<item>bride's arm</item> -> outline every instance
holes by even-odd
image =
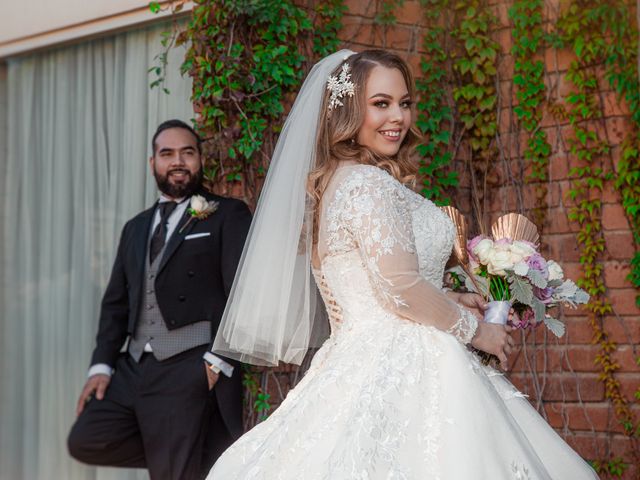
[[[508,335],[503,327],[485,329],[496,325],[480,324],[472,313],[459,305],[440,289],[430,283],[420,275],[409,205],[409,193],[387,175],[370,168],[346,179],[336,192],[335,210],[328,218],[333,221],[333,233],[349,238],[358,249],[380,302],[385,308],[407,319],[451,333],[463,343],[471,343],[475,336],[480,336],[483,349],[502,350],[500,345],[507,339],[493,339],[494,333]]]

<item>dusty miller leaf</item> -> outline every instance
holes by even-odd
[[[565,332],[565,327],[564,323],[556,319],[549,316],[544,316],[544,322],[547,327],[552,333],[558,337],[562,337]]]
[[[527,305],[532,306],[533,296],[533,291],[531,285],[527,281],[516,275],[510,275],[507,277],[510,287],[510,291],[512,299],[512,302],[518,302]]]
[[[527,278],[531,281],[531,283],[535,286],[541,289],[547,288],[547,281],[544,277],[541,272],[537,270],[529,269],[527,274]]]
[[[535,298],[533,298],[532,305],[531,305],[533,309],[535,316],[536,323],[540,322],[545,321],[546,315],[546,306],[542,302]]]

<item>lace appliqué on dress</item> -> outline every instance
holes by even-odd
[[[398,250],[412,254],[416,254],[408,195],[396,180],[376,167],[363,167],[351,173],[335,192],[335,196],[326,213],[328,255],[336,255],[358,249],[366,253],[365,261],[373,285],[384,302],[400,307],[407,305],[400,295],[392,293],[393,284],[381,273],[379,264],[382,257],[392,255]]]
[[[478,320],[472,313],[462,307],[458,306],[460,313],[460,317],[454,325],[446,331],[455,336],[461,343],[465,345],[470,343],[474,336],[478,327]]]

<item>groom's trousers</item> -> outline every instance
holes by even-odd
[[[209,391],[202,356],[205,346],[192,349],[160,362],[150,354],[144,354],[138,363],[127,353],[121,354],[103,400],[92,399],[78,418],[69,435],[68,444],[70,452],[76,459],[89,464],[139,468],[148,468],[152,480],[198,480],[205,477],[213,462],[233,441],[221,417],[213,391]]]

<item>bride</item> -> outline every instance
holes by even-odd
[[[276,365],[281,361],[300,364],[309,347],[324,341],[305,376],[270,417],[243,436],[220,457],[207,478],[218,480],[292,480],[545,479],[574,480],[598,478],[590,467],[554,431],[500,372],[482,365],[468,349],[469,345],[499,357],[504,364],[513,346],[508,327],[478,322],[484,305],[479,297],[443,291],[443,270],[452,250],[454,230],[450,220],[433,204],[405,186],[416,175],[410,156],[419,136],[412,125],[414,83],[407,64],[394,54],[379,50],[357,52],[341,51],[318,62],[305,82],[280,136],[222,324],[213,346],[217,353],[258,365]],[[318,290],[326,308],[315,307]],[[322,329],[330,324],[328,340]]]

